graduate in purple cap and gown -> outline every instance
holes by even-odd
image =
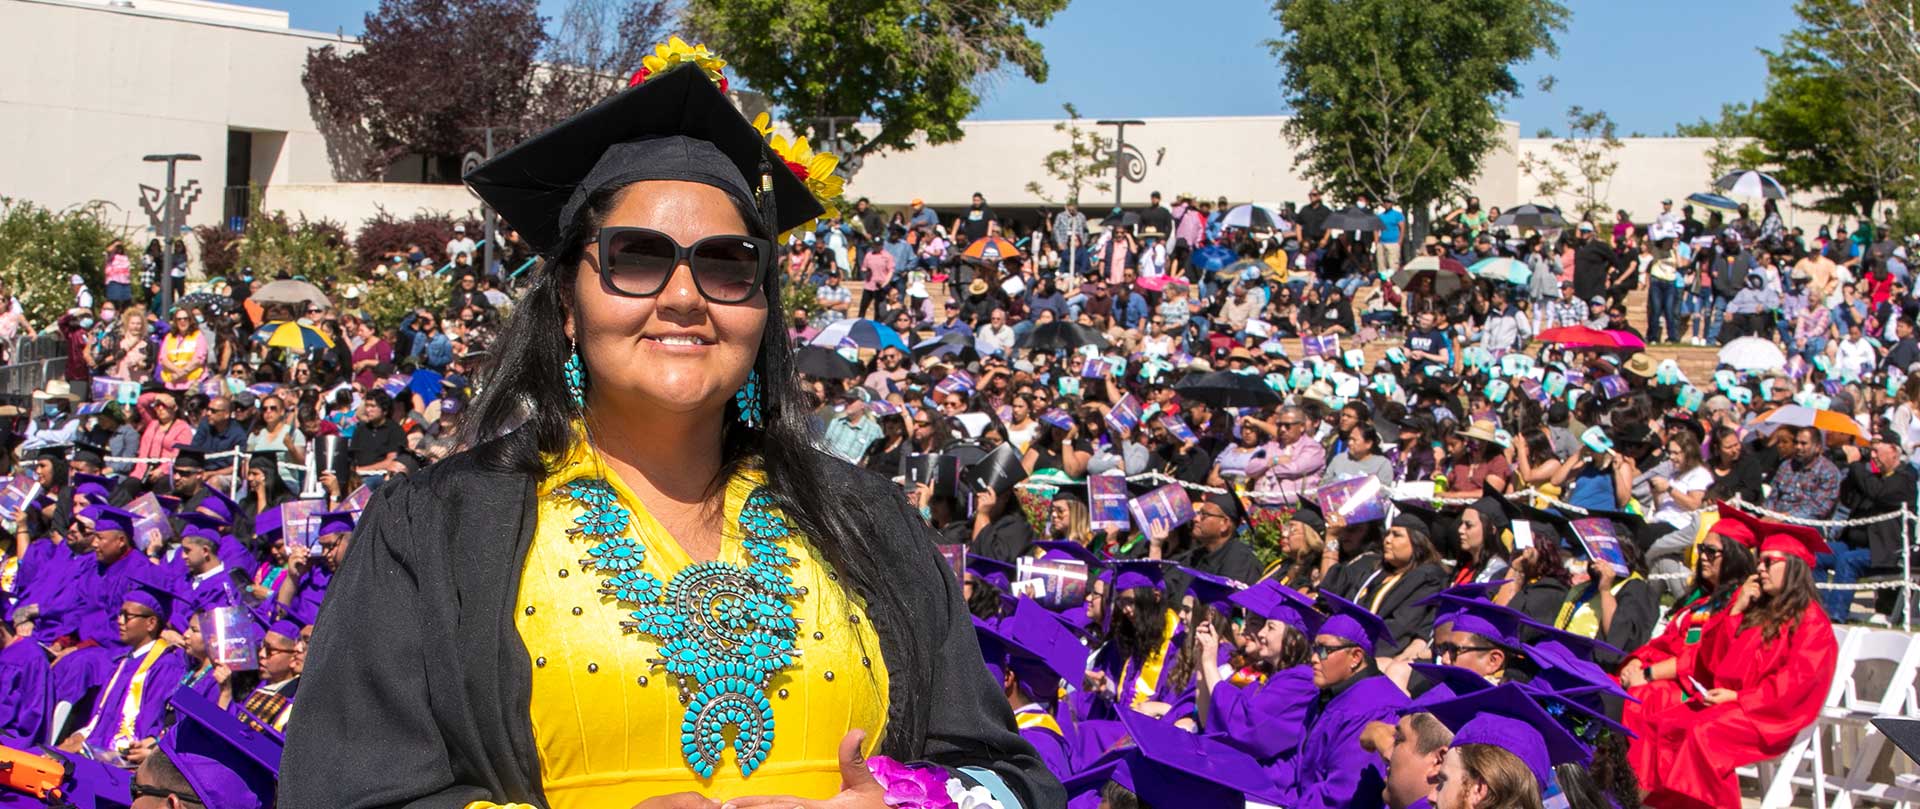
[[[214,751],[215,755],[182,750],[175,733],[159,741],[157,751],[147,757],[134,774],[131,792],[137,798],[155,798],[170,802],[161,805],[187,804],[220,809],[259,809],[264,804],[255,789],[240,772],[246,765],[238,760],[244,756],[236,749]]]
[[[1206,737],[1192,734],[1134,712],[1123,712],[1120,721],[1129,744],[1109,751],[1065,781],[1069,809],[1091,809],[1102,806],[1138,806],[1159,809],[1242,809],[1249,797],[1270,793],[1274,785],[1251,756]]]
[[[219,541],[203,532],[195,531],[182,538],[180,545],[180,555],[186,568],[188,599],[191,613],[175,615],[175,630],[184,633],[186,621],[194,614],[221,607],[232,606],[244,606],[245,587],[240,581],[246,574],[227,566],[221,557]]]
[[[989,672],[1004,690],[1021,736],[1034,746],[1044,765],[1059,778],[1073,774],[1067,737],[1048,707],[1055,702],[1064,682],[1072,682],[1083,674],[1085,654],[1073,632],[1031,598],[1020,599],[1012,615],[993,628],[976,619],[975,628]]]
[[[1167,562],[1140,560],[1114,563],[1108,641],[1095,656],[1093,669],[1088,673],[1089,695],[1096,697],[1085,702],[1079,719],[1113,719],[1118,708],[1136,708],[1167,695],[1165,681],[1178,650],[1180,623],[1163,589]]]
[[[71,632],[73,641],[55,640],[53,673],[56,704],[54,719],[56,727],[65,726],[72,715],[85,715],[98,701],[119,656],[127,650],[117,616],[121,604],[140,583],[159,584],[161,579],[152,561],[133,549],[131,537],[135,514],[107,506],[87,506],[76,515],[75,533],[86,536],[93,553],[76,561],[67,595],[59,607],[46,610],[36,622],[35,635],[46,638],[63,638]]]
[[[1034,543],[1034,548],[1041,550],[1041,559],[1048,561],[1076,561],[1087,567],[1089,601],[1093,596],[1098,577],[1108,569],[1110,562],[1077,542],[1069,540],[1051,540]],[[1094,610],[1089,609],[1087,601],[1076,605],[1063,605],[1056,609],[1048,608],[1059,618],[1084,635],[1098,631]]]
[[[1362,747],[1361,734],[1372,721],[1392,722],[1409,703],[1408,696],[1373,664],[1376,649],[1392,641],[1392,632],[1379,617],[1350,601],[1324,591],[1319,595],[1329,616],[1313,639],[1312,660],[1315,685],[1321,692],[1308,711],[1305,736],[1293,763],[1294,783],[1281,786],[1282,805],[1298,809],[1377,809],[1383,805],[1384,769],[1380,758]]]
[[[1325,618],[1308,598],[1272,578],[1232,595],[1230,601],[1259,619],[1249,621],[1251,663],[1264,676],[1259,682],[1237,686],[1216,670],[1207,675],[1200,700],[1206,734],[1252,755],[1276,783],[1292,784],[1293,758],[1304,735],[1308,710],[1318,696],[1308,655],[1308,644]],[[1209,625],[1194,630],[1204,646],[1216,646],[1220,640]]]
[[[276,600],[292,615],[304,624],[310,624],[317,616],[334,572],[339,570],[349,548],[355,525],[355,513],[347,511],[317,513],[316,544],[312,549],[298,545],[288,549],[290,576],[277,593]]]
[[[1518,684],[1508,684],[1428,706],[1428,712],[1454,732],[1439,778],[1428,800],[1438,809],[1477,806],[1536,807],[1559,793],[1554,770],[1559,765],[1585,766],[1591,762],[1593,752]]]
[[[975,619],[991,627],[997,627],[1004,616],[1011,614],[1016,600],[1012,593],[1012,582],[1016,571],[1014,565],[997,559],[969,554],[965,564],[965,574],[962,579],[963,593],[970,612]]]
[[[301,626],[290,619],[280,619],[269,625],[259,649],[260,683],[235,710],[244,723],[257,729],[268,727],[284,733],[299,686],[298,647],[301,641]]]
[[[160,637],[174,608],[182,608],[176,595],[144,584],[126,594],[115,617],[120,627],[120,641],[128,651],[118,659],[108,684],[84,726],[61,743],[60,748],[68,752],[87,752],[92,758],[128,768],[139,763],[160,732],[164,706],[185,673],[187,662],[184,653]]]
[[[18,633],[10,615],[11,607],[0,601],[0,739],[27,740],[37,743],[46,742],[53,703],[51,665],[46,651],[32,639]]]

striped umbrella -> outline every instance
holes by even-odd
[[[1861,446],[1867,445],[1869,440],[1860,426],[1854,419],[1840,412],[1829,410],[1818,410],[1800,405],[1785,405],[1764,413],[1752,423],[1751,429],[1759,434],[1768,435],[1782,426],[1801,427],[1815,427],[1826,433],[1830,441],[1837,437],[1845,437],[1848,441]]]
[[[296,321],[285,321],[265,324],[254,334],[253,339],[263,343],[272,348],[285,348],[298,353],[332,348],[333,343],[326,335],[319,331]]]
[[[980,263],[991,265],[1019,254],[1019,250],[1012,242],[997,236],[989,236],[970,242],[960,255],[965,258]]]
[[[1758,171],[1743,170],[1729,173],[1714,182],[1714,188],[1733,195],[1750,198],[1786,199],[1787,195],[1786,189],[1775,179]]]

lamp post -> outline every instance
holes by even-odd
[[[171,260],[173,253],[173,244],[177,236],[180,218],[186,212],[181,208],[176,181],[177,164],[182,161],[197,162],[202,159],[199,155],[185,153],[145,155],[144,162],[166,163],[166,182],[161,203],[162,209],[160,213],[163,251],[163,262],[160,269],[161,281],[160,311],[168,311],[171,307],[173,291],[172,287]],[[187,200],[187,209],[191,207],[192,200]]]
[[[1116,127],[1115,143],[1111,151],[1113,157],[1116,180],[1114,185],[1115,195],[1115,207],[1119,209],[1122,205],[1122,190],[1127,177],[1130,173],[1128,163],[1134,159],[1127,150],[1124,134],[1127,126],[1145,126],[1144,120],[1098,120],[1095,125]],[[1144,175],[1144,163],[1139,168]]]

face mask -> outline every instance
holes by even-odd
[[[107,310],[101,313],[101,317],[104,322],[111,323],[115,321],[117,317],[117,311],[113,310]]]
[[[54,404],[47,404],[43,406],[43,416],[50,418],[54,418],[59,416],[61,412],[60,407]]]
[[[196,315],[194,319],[196,324],[201,325],[205,325],[207,319],[202,315]]]
[[[95,324],[94,318],[90,317],[81,318],[80,324],[84,328],[92,328]]]

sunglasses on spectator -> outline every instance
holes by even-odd
[[[1333,654],[1344,650],[1358,648],[1358,644],[1323,645],[1317,644],[1312,647],[1312,653],[1313,657],[1320,660],[1324,660]]]
[[[602,227],[597,236],[600,276],[610,291],[628,297],[653,297],[662,292],[679,265],[687,264],[698,293],[712,303],[733,304],[745,302],[757,292],[774,250],[771,241],[741,235],[720,235],[703,238],[686,247],[667,234],[649,228],[631,227]]]
[[[1491,645],[1464,645],[1449,643],[1434,644],[1432,650],[1436,660],[1451,659],[1461,654],[1475,652],[1488,652],[1499,648]]]

